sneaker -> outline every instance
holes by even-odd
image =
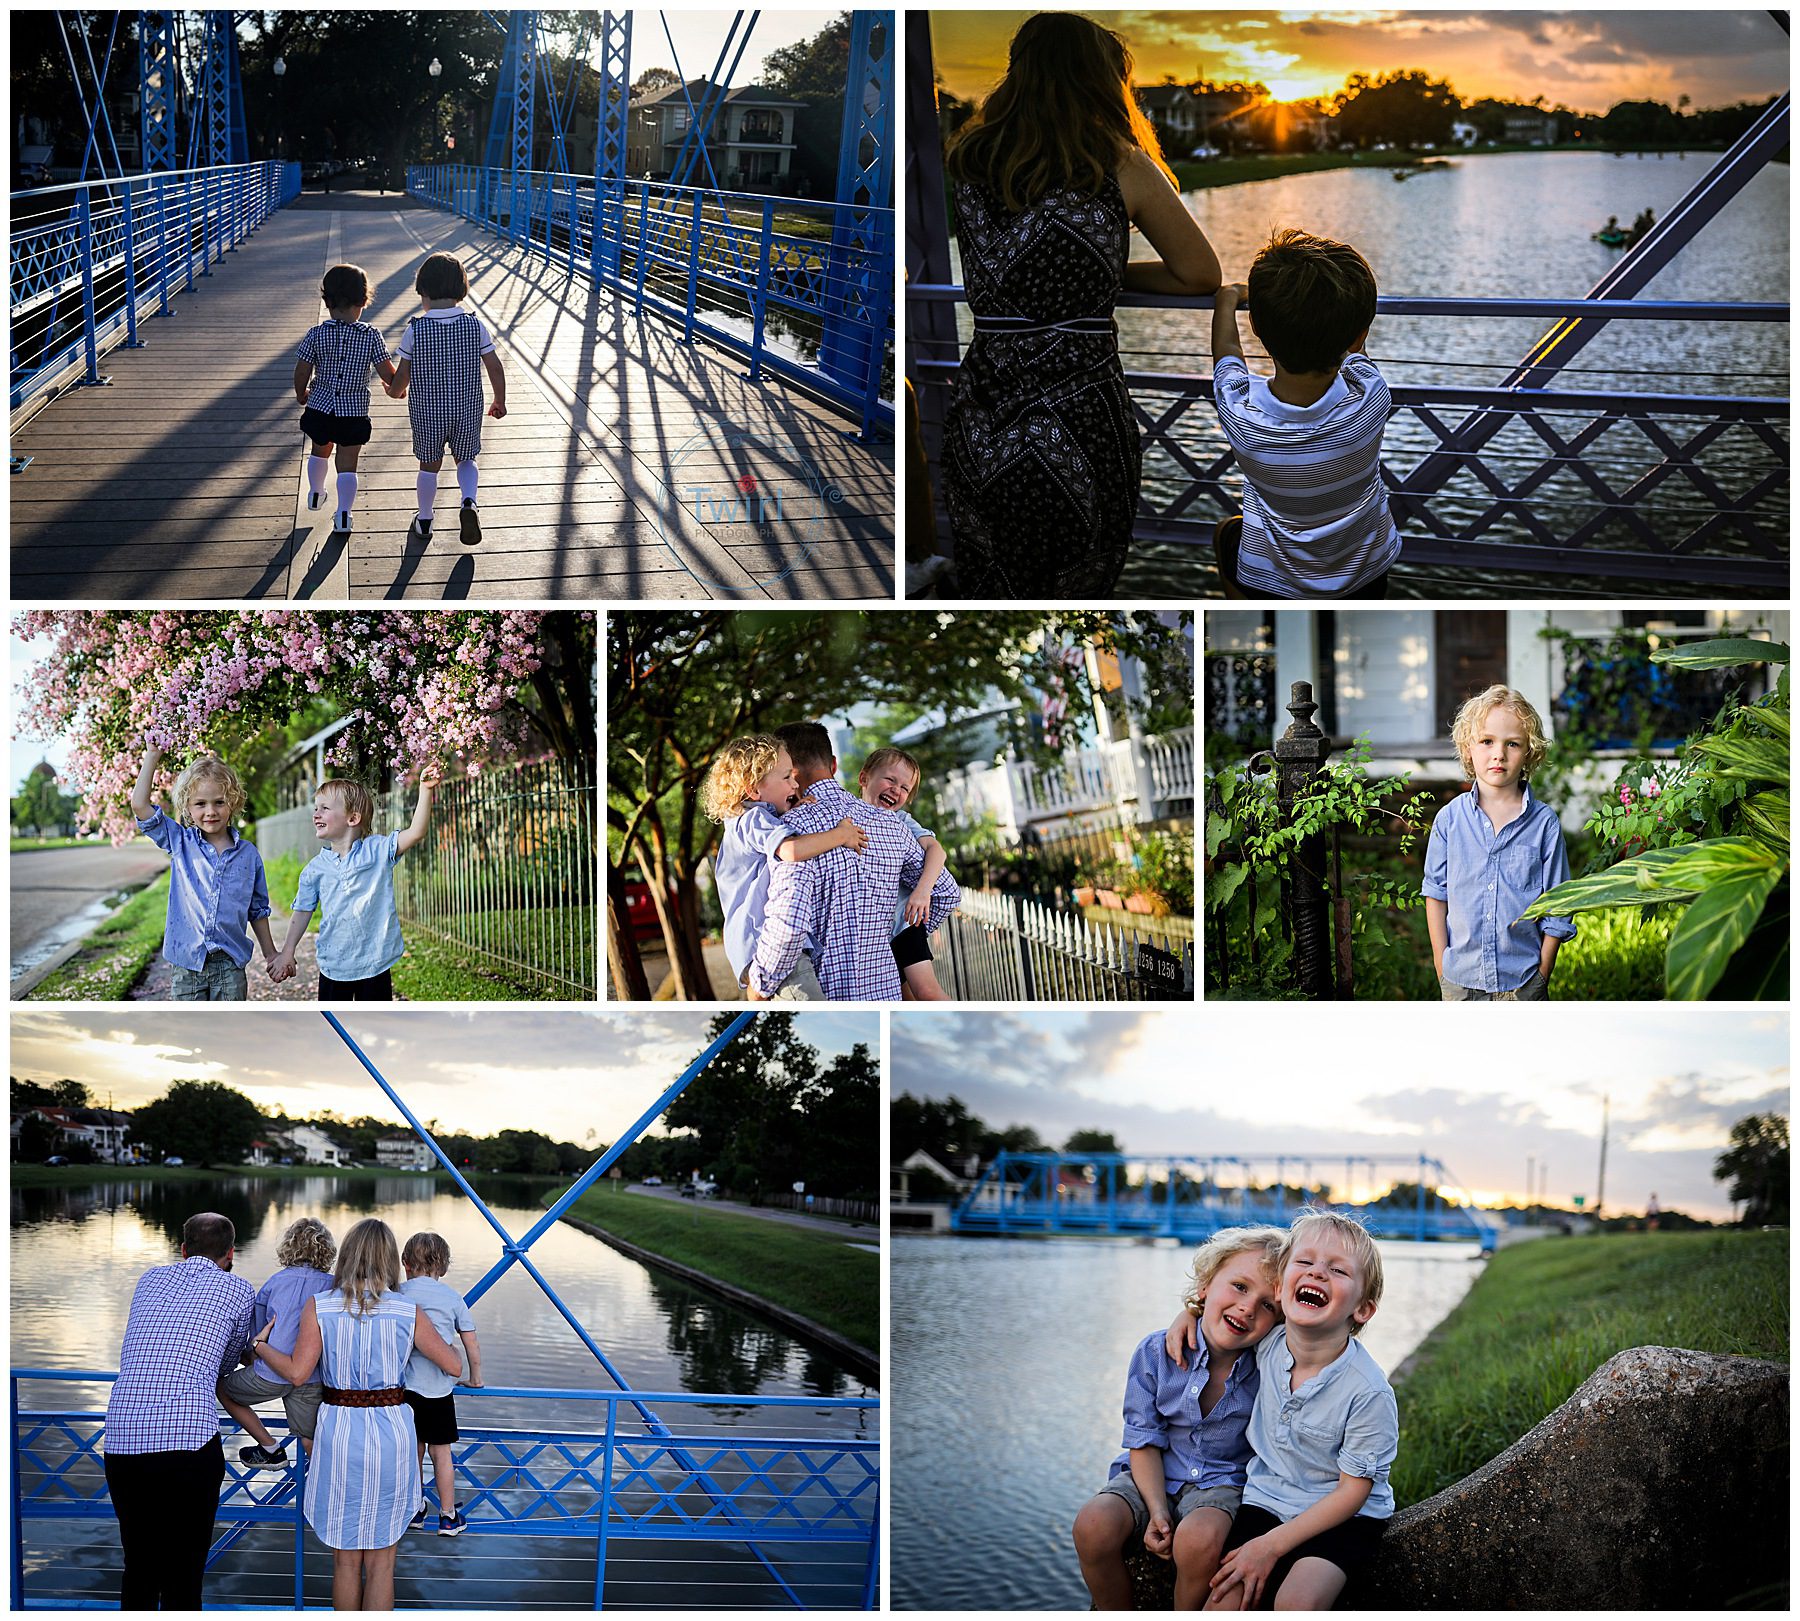
[[[335,514],[332,528],[334,534],[348,536],[351,532],[351,514],[347,511],[340,511]]]
[[[465,545],[473,545],[481,543],[482,535],[476,505],[472,498],[466,498],[461,502],[460,517],[460,540]]]
[[[432,520],[422,519],[415,515],[407,535],[408,540],[416,540],[427,543],[431,539]]]
[[[287,1468],[288,1460],[285,1450],[281,1448],[271,1449],[256,1445],[239,1449],[240,1462],[255,1468]]]
[[[459,1512],[454,1510],[447,1514],[440,1513],[438,1524],[438,1535],[445,1537],[453,1537],[461,1534],[468,1526],[467,1518]]]
[[[324,491],[309,491],[306,500],[306,506],[309,511],[317,511],[323,507],[325,499]]]
[[[427,1519],[427,1507],[423,1502],[412,1518],[409,1525],[409,1530],[417,1530],[423,1528]]]

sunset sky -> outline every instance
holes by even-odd
[[[1530,1021],[1457,1017],[1463,1010],[1352,1003],[1335,1006],[1329,1030],[1284,1044],[1280,1014],[1268,1007],[1226,1002],[1207,1007],[1204,1028],[1192,1013],[1008,1013],[896,1018],[891,1042],[890,1095],[954,1096],[991,1126],[1030,1125],[1051,1145],[1084,1127],[1110,1131],[1129,1154],[1315,1156],[1316,1175],[1333,1181],[1330,1158],[1352,1155],[1437,1157],[1479,1202],[1523,1198],[1528,1157],[1549,1168],[1548,1199],[1565,1207],[1574,1193],[1595,1196],[1603,1096],[1611,1100],[1606,1208],[1642,1211],[1649,1194],[1699,1217],[1729,1219],[1727,1189],[1709,1174],[1736,1120],[1750,1113],[1789,1112],[1788,1019],[1681,1008],[1608,1009],[1552,1003]]]
[[[360,1009],[340,1015],[347,1030],[422,1121],[437,1119],[442,1130],[487,1136],[508,1128],[531,1129],[577,1144],[614,1141],[705,1046],[709,1014],[698,1011],[637,1012],[506,1010],[459,1012]],[[12,1020],[11,1075],[48,1084],[67,1077],[85,1083],[96,1104],[130,1110],[162,1095],[174,1080],[219,1081],[248,1095],[266,1112],[305,1117],[330,1108],[342,1117],[402,1118],[317,1010],[207,1010],[142,1008],[127,1013],[20,1011]],[[818,1050],[824,1063],[860,1042],[879,1049],[879,1019],[874,1013],[824,1012],[796,1014],[801,1037]]]
[[[1086,11],[1082,13],[1124,35],[1134,53],[1139,83],[1155,83],[1171,72],[1179,79],[1260,80],[1282,101],[1334,93],[1350,73],[1419,68],[1450,82],[1465,102],[1486,96],[1527,101],[1538,94],[1582,112],[1602,112],[1620,100],[1691,97],[1696,108],[1760,99],[1787,89],[1788,37],[1765,11],[1425,11],[1345,8],[1314,11]],[[1003,73],[1008,40],[1029,11],[931,11],[933,60],[948,89],[967,100],[983,97]]]

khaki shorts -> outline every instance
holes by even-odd
[[[323,1387],[318,1381],[299,1386],[268,1380],[251,1367],[239,1367],[220,1382],[220,1392],[234,1401],[246,1406],[256,1407],[277,1400],[282,1402],[290,1429],[295,1436],[310,1440],[314,1436]]]
[[[820,983],[811,957],[804,951],[797,956],[795,967],[769,999],[773,1001],[823,1001],[827,999]],[[740,987],[747,985],[748,968],[740,982]]]
[[[1172,1498],[1173,1523],[1177,1526],[1196,1509],[1209,1508],[1220,1510],[1235,1521],[1242,1499],[1242,1489],[1234,1487],[1203,1488],[1192,1484],[1182,1486]],[[1149,1510],[1129,1470],[1123,1470],[1110,1479],[1098,1495],[1115,1495],[1125,1502],[1133,1514],[1134,1535],[1141,1540],[1149,1526]]]
[[[1457,986],[1440,975],[1439,980],[1441,1000],[1447,1002],[1472,1001],[1545,1001],[1549,1000],[1547,983],[1540,969],[1534,969],[1526,981],[1514,991],[1490,992]]]

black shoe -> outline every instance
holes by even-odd
[[[416,515],[408,532],[408,540],[417,540],[421,542],[429,542],[431,536],[432,524],[430,520],[419,519]]]
[[[284,1449],[269,1449],[257,1445],[239,1449],[240,1462],[255,1468],[287,1468],[288,1459]]]
[[[454,1537],[461,1534],[467,1528],[468,1522],[466,1517],[456,1510],[452,1510],[448,1515],[440,1513],[437,1534],[442,1537]]]
[[[482,536],[476,505],[472,498],[465,498],[462,502],[460,512],[460,540],[465,545],[475,545],[480,543]]]

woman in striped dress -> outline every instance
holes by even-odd
[[[403,1393],[403,1369],[414,1347],[453,1376],[462,1373],[461,1357],[443,1341],[422,1311],[396,1292],[401,1281],[398,1245],[391,1229],[378,1219],[366,1219],[351,1229],[338,1252],[332,1291],[312,1297],[304,1307],[292,1357],[260,1343],[258,1352],[283,1377],[300,1384],[319,1367],[325,1388],[306,1483],[304,1514],[321,1542],[334,1550],[333,1608],[343,1610],[392,1610],[396,1548],[422,1499],[414,1422]]]

